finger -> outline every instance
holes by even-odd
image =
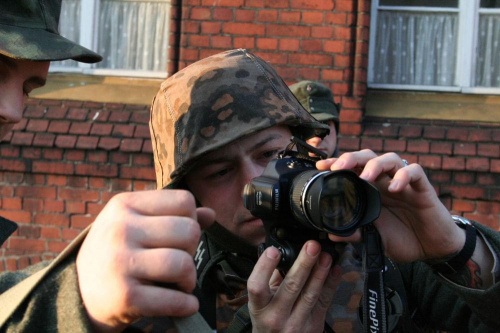
[[[269,285],[272,291],[276,291],[279,287],[283,280],[283,277],[279,271],[280,270],[275,269],[272,275],[270,280]]]
[[[266,307],[273,297],[269,284],[271,277],[280,260],[280,253],[275,247],[268,247],[260,257],[251,274],[247,282],[248,295],[249,299],[249,309],[254,313]]]
[[[312,272],[303,289],[298,300],[297,301],[293,310],[294,320],[298,320],[302,322],[310,317],[312,311],[317,305],[319,299],[326,279],[329,273],[330,267],[332,263],[332,259],[330,255],[324,252],[320,254],[319,259],[314,267]]]
[[[108,206],[110,206],[118,211],[122,210],[129,209],[140,215],[152,216],[169,215],[184,216],[196,219],[196,204],[194,196],[189,192],[185,190],[156,190],[152,191],[145,191],[121,193],[113,197]]]
[[[173,249],[148,249],[136,251],[131,255],[128,261],[128,268],[129,275],[140,281],[144,280],[154,282],[170,283],[178,285],[179,290],[187,292],[192,292],[196,284],[196,271],[193,260],[191,255],[184,251]]]
[[[193,219],[186,217],[174,216],[152,217],[139,216],[131,222],[129,233],[132,241],[138,246],[148,248],[175,248],[184,250],[193,255],[196,251],[197,245],[201,235],[200,225]]]
[[[364,167],[367,162],[377,156],[374,152],[368,149],[366,149],[361,151],[342,154],[331,166],[329,169],[333,171],[343,169],[353,169],[361,167]]]
[[[199,223],[202,230],[204,230],[211,226],[212,224],[215,220],[216,214],[215,216],[215,211],[210,208],[204,207],[200,207],[196,209],[197,219],[198,223]]]
[[[317,303],[313,311],[313,316],[323,317],[330,306],[336,291],[341,282],[342,278],[342,268],[338,265],[334,265],[329,271],[328,275],[322,289]]]
[[[317,169],[322,171],[326,170],[330,170],[331,165],[338,159],[336,158],[328,158],[328,159],[316,161],[316,167]]]
[[[275,304],[280,304],[282,313],[290,313],[293,307],[312,271],[319,257],[321,246],[316,241],[307,241],[303,247],[298,257],[286,275],[278,290],[271,301]]]
[[[400,192],[410,183],[413,189],[419,192],[425,191],[429,191],[432,187],[427,178],[421,166],[417,164],[412,164],[404,168],[398,170],[394,176],[389,186],[388,191],[395,193]]]
[[[142,317],[165,316],[182,317],[191,315],[198,311],[199,305],[198,299],[194,296],[174,289],[170,289],[152,285],[140,285],[128,301],[130,304],[130,311],[134,313],[134,317]]]
[[[381,156],[371,159],[367,161],[362,173],[361,172],[360,177],[368,181],[374,182],[380,174],[387,174],[392,177],[397,171],[405,166],[401,158],[397,154],[393,153],[388,153]]]

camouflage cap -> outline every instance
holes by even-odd
[[[61,7],[61,0],[0,0],[0,53],[11,58],[38,61],[48,61],[69,59],[89,63],[94,63],[102,60],[102,57],[96,53],[73,42],[61,36],[58,31],[58,25]]]
[[[187,67],[164,81],[152,103],[150,126],[158,188],[175,188],[197,160],[203,156],[249,134],[280,124],[289,125],[293,134],[305,139],[315,136],[325,136],[329,131],[327,126],[316,121],[300,104],[283,81],[268,63],[244,49],[228,51],[205,58]]]
[[[307,110],[319,121],[324,122],[329,120],[333,120],[338,132],[339,118],[339,114],[338,105],[335,104],[332,92],[329,88],[319,82],[311,81],[301,81],[290,86],[290,89],[304,107]]]

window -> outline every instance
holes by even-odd
[[[62,5],[60,23],[60,33],[67,38],[78,42],[82,45],[96,51],[103,56],[103,61],[96,64],[84,64],[70,60],[55,62],[51,65],[51,71],[78,72],[89,74],[152,77],[165,77],[167,70],[169,13],[170,7],[170,0],[63,0]]]
[[[474,93],[500,94],[500,0],[373,0],[372,5],[372,15],[369,58],[368,84],[370,88],[446,91]]]

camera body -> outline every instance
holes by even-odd
[[[358,228],[374,221],[380,215],[380,194],[374,186],[358,177],[354,172],[349,170],[329,171],[320,171],[315,168],[315,160],[300,155],[295,152],[287,151],[292,156],[286,157],[287,150],[279,158],[271,161],[265,169],[262,175],[253,179],[244,189],[244,205],[254,216],[262,219],[266,233],[265,243],[259,247],[259,251],[263,251],[266,247],[275,246],[281,253],[281,261],[278,267],[282,272],[286,272],[292,265],[306,240],[316,240],[321,243],[323,251],[327,251],[335,256],[334,243],[328,240],[327,234],[331,233],[341,236],[349,236]]]

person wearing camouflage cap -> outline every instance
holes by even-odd
[[[334,101],[334,97],[332,91],[324,85],[315,81],[304,80],[294,84],[290,85],[290,89],[305,109],[312,114],[315,119],[328,125],[330,129],[330,133],[326,136],[322,138],[318,137],[313,137],[305,142],[326,153],[328,157],[338,157],[337,136],[339,129],[339,106]],[[311,152],[310,154],[314,156]]]
[[[198,309],[214,331],[225,332],[297,331],[316,332],[354,328],[335,321],[342,309],[334,302],[337,294],[356,292],[345,288],[343,282],[357,277],[357,255],[350,253],[346,241],[360,241],[358,233],[347,239],[330,235],[344,253],[337,263],[313,241],[308,241],[285,278],[273,273],[280,259],[279,250],[270,247],[257,259],[256,245],[264,239],[263,224],[244,208],[241,195],[244,185],[260,174],[270,160],[287,145],[292,134],[304,139],[325,134],[328,130],[305,110],[269,64],[247,50],[231,50],[198,61],[167,79],[162,85],[152,104],[150,125],[158,191],[140,192],[115,196],[101,213],[89,232],[78,240],[65,261],[50,272],[56,281],[49,281],[26,302],[30,311],[52,303],[65,304],[57,297],[73,299],[74,308],[59,306],[45,319],[58,326],[71,322],[74,330],[85,331],[96,327],[103,330],[120,330],[126,327],[147,331],[175,332],[167,316],[184,316]],[[359,175],[379,188],[384,204],[381,216],[375,223],[380,232],[387,255],[396,261],[409,263],[399,266],[407,298],[416,301],[415,309],[426,314],[428,325],[450,330],[466,327],[471,331],[498,327],[500,319],[492,313],[497,306],[500,291],[480,272],[490,272],[500,247],[500,237],[488,228],[474,223],[481,234],[472,257],[482,269],[474,272],[484,282],[480,287],[460,270],[458,276],[438,278],[424,259],[448,257],[463,245],[463,234],[439,200],[421,168],[416,163],[407,167],[395,153],[378,156],[366,149],[316,163],[320,170],[354,169],[363,172]],[[26,316],[19,315],[8,327],[17,332]],[[52,291],[48,302],[43,290]],[[190,293],[196,284],[195,299]],[[357,302],[349,308],[357,311]],[[356,313],[345,313],[350,319]],[[205,229],[200,237],[200,226]],[[54,323],[54,318],[65,318]],[[194,328],[186,332],[201,331]]]

